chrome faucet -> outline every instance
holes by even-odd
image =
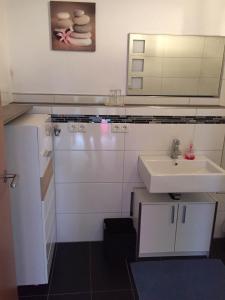
[[[181,155],[181,152],[179,148],[180,142],[180,140],[178,139],[173,139],[171,148],[170,157],[173,159],[178,159],[178,156]]]

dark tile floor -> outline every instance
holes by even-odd
[[[111,263],[104,258],[103,251],[103,246],[102,242],[94,242],[92,243],[63,243],[57,244],[53,261],[52,270],[50,276],[49,284],[47,285],[23,287],[19,287],[19,295],[21,300],[90,300],[135,300],[135,294],[128,269],[127,261],[120,261]]]
[[[100,242],[95,242],[91,243],[63,243],[57,244],[53,261],[52,272],[51,270],[49,285],[38,286],[20,287],[19,290],[20,299],[27,300],[113,300],[133,300],[137,299],[131,276],[130,277],[128,264],[126,261],[109,263],[104,257],[103,252],[103,244]],[[225,239],[213,240],[211,254],[211,258],[221,258],[225,265]]]

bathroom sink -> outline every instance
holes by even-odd
[[[140,155],[138,162],[138,170],[141,177],[147,188],[150,193],[174,193],[197,192],[225,192],[225,171],[216,164],[206,157],[202,156],[197,157],[195,160],[186,160],[182,158],[174,160],[167,156],[150,156]]]

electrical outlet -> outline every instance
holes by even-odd
[[[113,133],[117,133],[121,132],[122,129],[120,124],[116,123],[114,123],[113,125],[112,123],[111,130]]]
[[[79,128],[77,123],[72,122],[68,122],[67,125],[68,131],[72,133],[74,132],[78,132],[79,130],[78,131]]]
[[[129,131],[129,125],[127,124],[122,124],[121,127],[121,132],[126,133],[130,132]]]
[[[87,125],[83,123],[79,123],[78,126],[78,131],[81,132],[85,133],[87,129],[86,126]]]

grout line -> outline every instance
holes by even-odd
[[[126,292],[130,292],[135,290],[131,289],[114,289],[112,290],[96,290],[93,292],[98,293],[113,293]]]
[[[126,266],[128,274],[130,285],[131,290],[133,298],[135,300],[136,296],[135,298],[135,292],[133,286],[131,277],[130,273],[130,269],[129,268],[127,259],[125,260],[126,262]]]
[[[50,296],[59,296],[74,295],[83,295],[85,294],[90,295],[90,291],[86,292],[88,291],[83,291],[79,292],[71,292],[65,293],[67,292],[58,293],[54,293],[48,295]]]
[[[49,299],[50,293],[51,283],[52,283],[54,271],[56,258],[57,254],[58,243],[56,243],[55,246],[55,251],[52,263],[50,274],[49,280],[49,284],[47,296],[47,300]]]
[[[89,242],[89,269],[90,275],[89,273],[90,279],[90,296],[91,300],[93,299],[93,288],[92,273],[92,249],[91,242]]]

